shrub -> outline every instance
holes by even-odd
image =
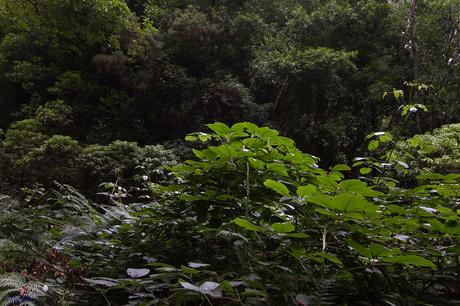
[[[418,174],[426,172],[431,172],[450,173],[457,172],[460,167],[460,124],[453,124],[443,126],[429,133],[417,135],[405,141],[398,143],[396,154],[406,161],[411,166],[413,173]]]

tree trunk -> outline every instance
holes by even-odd
[[[409,17],[409,30],[410,40],[412,59],[412,73],[413,81],[417,80],[419,76],[420,65],[418,40],[416,28],[417,18],[417,0],[411,0],[411,7]],[[420,115],[418,110],[415,115],[416,117],[416,124],[418,132],[421,133]]]
[[[417,33],[416,29],[417,17],[417,0],[411,0],[411,6],[409,18],[409,30],[411,50],[412,57],[413,61],[412,64],[413,79],[415,82],[419,76],[420,63],[419,60],[419,50]]]

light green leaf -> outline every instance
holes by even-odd
[[[372,170],[371,168],[367,167],[362,167],[364,168],[360,168],[359,172],[363,175],[369,174]]]
[[[371,150],[371,152],[376,150],[379,146],[380,145],[380,141],[376,140],[371,140],[368,145],[367,147],[370,152]]]
[[[346,192],[347,193],[342,193],[337,195],[333,197],[333,207],[336,209],[349,212],[354,211],[365,211],[372,206],[363,196],[359,194],[355,194]]]
[[[311,184],[308,185],[304,186],[297,187],[297,195],[300,197],[304,197],[312,195],[317,194],[319,188]]]
[[[188,141],[192,142],[197,140],[197,137],[196,137],[192,135],[187,135],[185,138],[186,141]]]
[[[262,161],[254,158],[253,157],[249,157],[248,160],[249,163],[252,168],[259,170],[263,170],[265,165],[265,162]]]
[[[404,94],[403,90],[399,90],[393,89],[393,94],[396,99],[400,99],[399,98],[404,96]]]
[[[216,122],[212,124],[208,124],[207,126],[218,135],[222,137],[227,137],[231,131],[230,127],[229,127],[225,124],[220,122]]]
[[[249,122],[241,122],[235,124],[231,127],[231,131],[235,132],[239,132],[245,130],[246,130],[251,133],[253,133],[258,129],[257,125],[254,124]]]
[[[348,165],[344,164],[339,164],[335,165],[332,169],[334,171],[350,171],[351,169]]]
[[[287,188],[284,184],[269,179],[264,182],[264,184],[265,186],[280,194],[281,195],[285,196],[289,196],[290,194],[289,190]]]
[[[295,230],[295,226],[290,222],[285,222],[283,223],[276,223],[272,224],[272,227],[273,231],[280,233],[289,233],[294,231]]]

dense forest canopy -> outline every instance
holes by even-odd
[[[459,303],[460,169],[460,2],[456,0],[0,0],[0,255],[0,305],[443,305]]]
[[[394,113],[395,103],[381,98],[382,93],[413,79],[435,86],[437,95],[426,97],[425,104],[430,105],[430,114],[421,117],[419,126],[408,129],[407,134],[426,131],[446,123],[458,121],[457,95],[459,48],[458,20],[459,4],[455,1],[418,1],[415,24],[411,24],[411,9],[409,1],[158,1],[12,1],[2,0],[0,4],[0,30],[1,108],[0,128],[6,130],[33,129],[45,138],[55,135],[69,136],[85,146],[92,144],[107,144],[115,140],[135,141],[142,145],[183,138],[186,133],[199,129],[206,123],[217,121],[232,123],[245,120],[261,124],[269,124],[295,139],[299,146],[321,157],[325,164],[350,160],[366,134],[384,127]],[[416,54],[412,50],[412,39],[416,39]],[[418,68],[414,76],[414,61]]]

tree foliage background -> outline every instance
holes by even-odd
[[[79,146],[106,145],[115,140],[137,142],[140,146],[180,139],[187,133],[197,130],[205,123],[216,121],[231,123],[245,120],[274,127],[293,138],[300,147],[320,157],[325,165],[350,160],[362,148],[361,141],[368,132],[385,128],[393,121],[395,104],[381,99],[381,94],[413,78],[413,65],[418,64],[416,80],[433,85],[437,92],[423,101],[430,109],[430,114],[419,117],[419,123],[407,128],[406,135],[426,131],[447,123],[458,121],[458,63],[459,59],[458,8],[456,1],[418,1],[417,11],[412,12],[410,1],[316,1],[312,0],[242,1],[107,1],[100,0],[65,1],[1,0],[0,5],[0,128],[4,130],[4,149],[9,158],[1,163],[7,170],[20,166],[22,160],[39,148],[53,143],[77,141]],[[78,152],[66,152],[70,159]],[[417,53],[412,52],[415,36]],[[65,160],[66,168],[72,161]],[[413,13],[417,20],[411,23]]]

